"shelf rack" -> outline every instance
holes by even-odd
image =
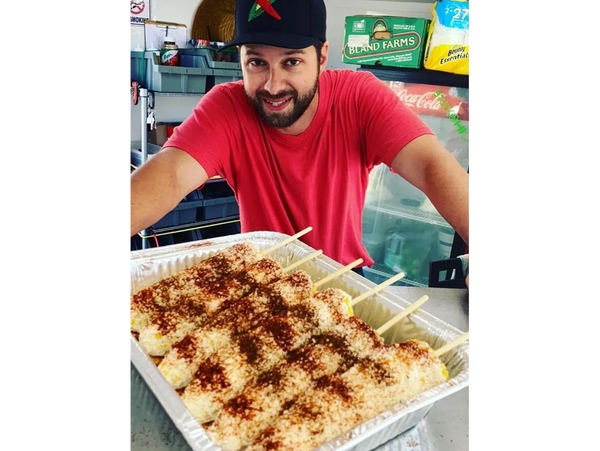
[[[430,70],[421,68],[417,69],[380,66],[374,66],[362,65],[356,70],[372,72],[378,79],[389,81],[399,81],[407,83],[412,83],[436,85],[463,88],[469,88],[469,76],[465,75],[453,74],[440,71]]]
[[[148,228],[137,234],[142,238],[142,249],[146,249],[150,247],[148,239],[169,234],[198,230],[203,228],[231,224],[240,221],[239,215],[225,217],[162,228]],[[175,97],[190,96],[202,97],[205,94],[191,93],[175,93],[151,91],[146,88],[140,88],[139,91],[141,134],[140,138],[141,164],[144,164],[148,159],[148,138],[147,119],[150,96],[171,96]],[[223,180],[220,176],[214,176],[205,183],[223,182]],[[133,169],[137,169],[136,165],[130,164]]]
[[[446,227],[450,228],[451,227],[443,217],[436,212],[428,212],[415,207],[391,205],[387,204],[368,204],[364,206],[365,210],[369,210],[387,214],[398,217],[410,219],[434,225]]]
[[[137,234],[144,240],[169,234],[179,233],[197,230],[204,228],[230,224],[241,221],[239,215],[234,215],[232,216],[224,217],[184,224],[160,228],[153,228],[151,233],[143,233],[148,231],[146,230]]]
[[[364,267],[363,269],[368,277],[369,273],[379,276],[384,279],[389,279],[397,274],[384,265],[375,263],[372,267]],[[406,286],[428,287],[428,282],[427,278],[422,278],[417,280],[413,280],[405,277],[393,285]]]

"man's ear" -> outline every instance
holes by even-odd
[[[324,70],[327,64],[328,58],[328,56],[329,44],[327,40],[323,45],[321,51],[321,57],[320,66],[321,70]]]

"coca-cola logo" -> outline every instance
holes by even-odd
[[[450,104],[447,100],[445,95],[438,89],[434,94],[436,100],[453,123],[455,125],[456,129],[462,140],[468,141],[468,130],[466,126],[462,123],[460,118],[458,114],[452,110],[452,108]]]
[[[441,110],[440,102],[436,98],[433,92],[426,92],[422,94],[411,94],[406,88],[401,90],[396,93],[400,99],[404,103],[410,106],[418,108],[434,110]]]

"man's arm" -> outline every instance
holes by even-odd
[[[409,142],[394,158],[391,165],[392,169],[409,182],[425,193],[439,212],[464,240],[467,245],[469,244],[469,211],[468,174],[445,148],[434,135],[423,135]]]
[[[172,210],[186,195],[206,182],[208,178],[207,172],[193,157],[183,150],[173,147],[167,147],[155,155],[131,174],[131,236],[141,231],[155,223]]]

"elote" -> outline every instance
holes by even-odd
[[[261,285],[255,292],[248,296],[232,303],[225,309],[212,316],[202,327],[195,330],[186,336],[179,342],[174,344],[158,367],[160,371],[170,384],[176,389],[184,388],[189,384],[200,365],[214,353],[229,344],[234,336],[242,333],[256,326],[262,319],[281,314],[285,314],[292,306],[303,303],[313,294],[311,279],[309,275],[301,270],[293,274],[283,277],[268,285]]]
[[[348,311],[339,290],[323,290],[306,301],[290,308],[287,314],[271,317],[262,322],[259,327],[235,337],[228,345],[209,357],[199,368],[194,378],[186,388],[182,396],[182,400],[191,413],[201,424],[213,420],[226,402],[238,394],[248,382],[262,373],[274,367],[292,351],[306,344],[312,336],[332,328],[348,317]]]
[[[262,253],[253,245],[249,243],[239,243],[224,250],[179,273],[158,282],[134,294],[131,298],[131,331],[140,332],[156,314],[169,307],[193,298],[203,289],[209,287],[219,280],[241,270],[246,266],[257,261],[262,258]]]
[[[174,344],[183,339],[189,332],[205,323],[212,316],[232,302],[254,292],[258,286],[267,285],[280,278],[284,275],[278,263],[270,259],[264,258],[233,274],[229,277],[221,278],[212,285],[198,290],[194,298],[185,300],[158,313],[140,333],[139,338],[140,346],[151,356],[164,356]]]
[[[391,345],[376,352],[370,357],[363,359],[343,374],[336,374],[325,376],[315,381],[313,390],[308,392],[280,415],[246,451],[308,451],[368,420],[397,404],[408,400],[445,381],[448,376],[445,367],[427,343],[413,340]]]
[[[310,344],[290,353],[286,359],[271,370],[262,374],[246,386],[241,393],[227,402],[213,423],[206,428],[209,437],[225,451],[237,451],[253,442],[271,422],[303,393],[310,391],[316,379],[338,372],[344,372],[355,364],[357,360],[365,358],[385,345],[382,339],[365,323],[357,317],[350,317],[325,333],[312,337]]]

